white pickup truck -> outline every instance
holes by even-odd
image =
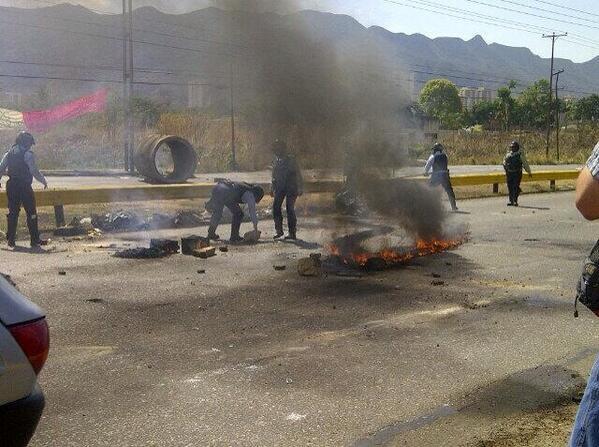
[[[37,377],[47,358],[49,350],[49,330],[43,311],[17,291],[4,277],[0,274],[0,444],[4,447],[23,447],[28,444],[35,431],[42,414],[45,402],[43,394],[37,382]]]

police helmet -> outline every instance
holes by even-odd
[[[435,143],[435,144],[432,149],[432,151],[433,153],[438,152],[442,152],[444,150],[444,146],[440,143]]]
[[[520,145],[518,141],[512,141],[512,143],[510,145],[510,149],[515,150],[513,151],[518,151],[520,149]]]
[[[34,145],[35,145],[35,140],[33,136],[29,132],[23,131],[18,134],[18,135],[16,139],[16,144],[20,146],[28,148]]]
[[[258,203],[261,201],[265,194],[264,190],[261,186],[255,185],[254,185],[252,189],[252,192],[255,198],[256,203]]]

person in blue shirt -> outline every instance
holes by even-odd
[[[574,424],[570,440],[569,447],[599,447],[599,358],[598,356],[591,370],[583,397],[580,403]],[[586,220],[599,220],[599,142],[595,147],[585,166],[579,175],[576,186],[576,207]]]

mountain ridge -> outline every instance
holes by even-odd
[[[379,26],[366,27],[351,16],[308,10],[286,14],[268,13],[267,19],[283,29],[307,28],[314,39],[329,43],[342,52],[361,54],[367,50],[367,43],[375,42],[381,58],[398,67],[398,72],[405,72],[417,88],[430,78],[447,77],[459,86],[499,88],[510,79],[518,80],[521,88],[541,78],[548,78],[549,59],[540,57],[525,47],[512,47],[496,43],[488,43],[479,34],[468,40],[454,37],[430,38],[422,34],[395,33]],[[22,9],[11,7],[0,7],[3,25],[0,29],[0,38],[5,44],[0,47],[0,84],[3,89],[24,92],[44,84],[44,80],[22,79],[6,76],[23,74],[35,76],[86,78],[92,77],[117,83],[123,78],[119,70],[63,69],[56,67],[11,64],[1,61],[14,60],[71,65],[105,65],[117,68],[122,64],[121,16],[98,14],[80,5],[61,4],[35,9]],[[240,42],[237,47],[242,48],[248,36],[224,33],[232,22],[266,17],[246,13],[232,12],[210,7],[183,14],[167,14],[149,5],[134,11],[135,66],[175,72],[190,71],[188,76],[161,75],[145,73],[136,75],[138,80],[151,82],[154,78],[174,85],[139,87],[145,92],[173,97],[177,102],[186,103],[186,88],[175,88],[174,84],[205,78],[215,82],[226,82],[225,76],[204,76],[200,74],[225,70],[224,42]],[[565,72],[560,78],[560,85],[566,89],[562,94],[582,95],[599,91],[599,55],[589,61],[578,63],[562,58],[555,58],[555,69],[565,68]],[[57,91],[84,91],[91,89],[90,82],[61,81],[69,86],[60,86],[61,80],[54,80]],[[180,48],[193,48],[189,52]],[[374,72],[379,67],[370,67]]]

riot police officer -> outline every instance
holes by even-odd
[[[35,197],[32,187],[34,178],[44,185],[45,190],[48,186],[47,180],[37,167],[34,155],[31,149],[35,142],[34,136],[27,132],[20,132],[14,145],[4,156],[0,164],[0,178],[7,173],[9,177],[6,186],[9,212],[7,216],[7,242],[10,247],[15,247],[18,222],[21,206],[25,209],[27,217],[27,225],[29,230],[31,247],[35,248],[47,243],[39,237],[38,220]]]
[[[222,180],[213,188],[210,200],[205,205],[206,210],[212,214],[208,233],[208,238],[214,240],[219,240],[220,236],[215,232],[221,220],[224,207],[226,207],[232,212],[232,218],[230,242],[236,243],[243,240],[239,233],[243,217],[243,212],[240,205],[246,203],[250,217],[253,224],[254,232],[256,239],[259,239],[258,222],[256,204],[260,202],[265,194],[263,188],[258,185],[241,182],[234,182],[227,180]]]
[[[430,180],[430,185],[434,187],[441,185],[447,193],[452,210],[457,211],[458,209],[456,203],[455,194],[452,187],[448,167],[448,158],[441,143],[436,143],[432,149],[432,154],[427,161],[425,168],[425,175],[428,175],[432,168],[432,172]]]
[[[289,154],[287,144],[281,140],[276,140],[272,147],[274,158],[272,174],[271,194],[274,199],[273,204],[273,217],[275,225],[275,241],[283,238],[287,240],[297,240],[297,219],[295,209],[295,205],[297,198],[303,194],[303,179],[301,171],[294,157]],[[284,238],[282,206],[285,200],[289,234]]]
[[[509,199],[508,206],[518,206],[518,199],[521,192],[520,186],[522,178],[523,168],[530,176],[532,175],[531,170],[525,155],[521,149],[520,145],[517,141],[513,141],[510,145],[510,150],[506,155],[503,162],[504,169],[506,173],[506,179],[509,195]]]

